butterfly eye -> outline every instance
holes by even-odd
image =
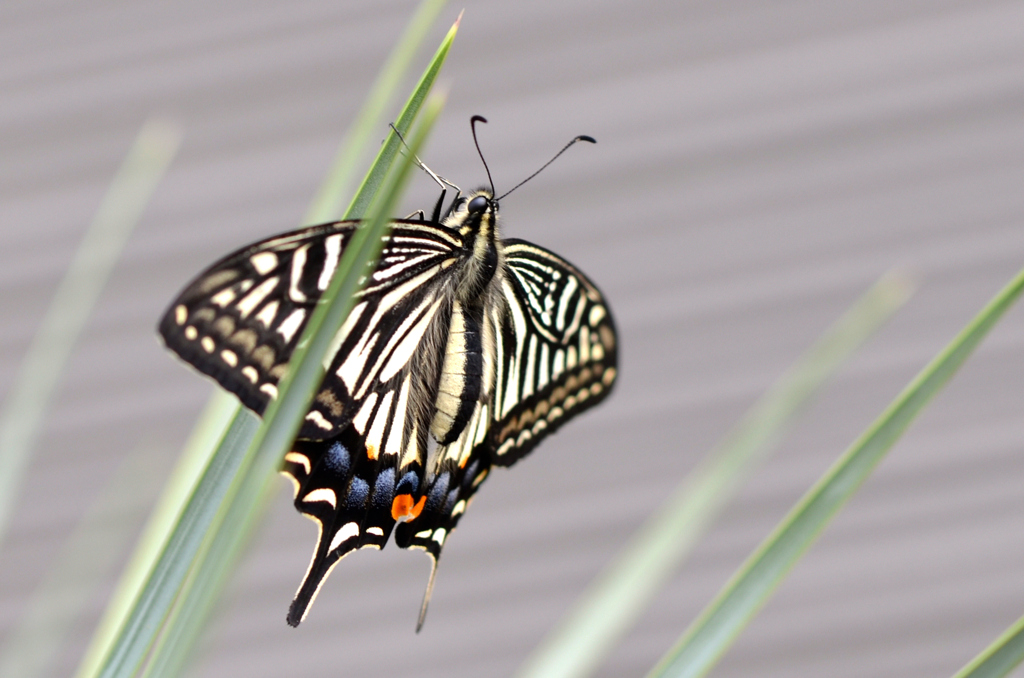
[[[470,213],[479,213],[484,211],[488,206],[488,199],[484,196],[478,196],[469,201],[467,208]]]

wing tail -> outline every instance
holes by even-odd
[[[431,570],[418,618],[416,629],[416,633],[419,633],[424,624],[435,581],[438,563],[439,551],[437,555],[428,551],[431,559]]]
[[[339,561],[358,547],[358,534],[354,532],[347,538],[343,530],[354,523],[349,523],[340,530],[328,532],[322,529],[307,572],[289,608],[286,622],[293,627],[297,627],[304,619],[327,577]],[[335,546],[340,536],[342,541]],[[345,541],[351,542],[342,548]]]
[[[388,539],[395,523],[391,510],[395,488],[393,467],[369,457],[354,431],[349,427],[336,439],[329,441],[297,441],[292,451],[285,455],[282,473],[294,480],[295,508],[318,524],[319,534],[308,569],[289,609],[287,620],[290,625],[296,626],[303,621],[319,590],[337,563],[354,550],[365,547],[382,548]]]

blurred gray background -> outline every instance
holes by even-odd
[[[604,677],[642,675],[796,500],[930,358],[1024,265],[1024,2],[874,2],[469,2],[443,76],[452,93],[424,160],[464,188],[486,181],[468,130],[472,113],[490,118],[479,134],[499,192],[520,181],[576,133],[596,136],[598,145],[577,148],[502,204],[505,234],[549,246],[589,273],[609,298],[622,336],[620,382],[608,403],[573,422],[512,470],[494,472],[447,546],[425,630],[412,632],[429,565],[425,556],[395,548],[354,554],[336,569],[302,628],[287,628],[283,617],[311,552],[316,528],[293,510],[285,480],[260,535],[233,578],[191,676],[509,676],[649,513],[783,370],[882,273],[897,265],[920,276],[920,291],[850,364],[755,477],[602,670]],[[0,638],[11,631],[68,535],[126,457],[150,449],[154,475],[166,473],[213,387],[160,348],[154,324],[175,293],[210,261],[250,241],[296,226],[383,60],[413,11],[414,3],[377,1],[70,3],[3,2],[0,18],[0,393],[5,395],[44,310],[106,188],[144,119],[156,113],[178,120],[186,132],[183,146],[120,262],[57,393],[0,559]],[[1024,307],[1010,313],[822,537],[716,670],[715,676],[949,676],[1024,611]],[[112,571],[94,595],[51,675],[71,674],[116,579]],[[437,188],[421,175],[403,211],[433,204]],[[417,63],[420,69],[462,6],[448,6]],[[137,529],[147,512],[152,491],[124,516]]]

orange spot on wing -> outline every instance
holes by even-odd
[[[366,448],[367,455],[370,460],[377,460],[378,452],[375,446],[371,445],[367,445]]]
[[[426,496],[419,497],[421,498],[415,503],[411,494],[400,494],[395,497],[393,501],[391,512],[393,519],[397,521],[406,521],[415,519],[419,516],[425,504]]]

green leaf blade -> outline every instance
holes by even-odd
[[[77,674],[78,678],[124,678],[135,675],[155,641],[157,632],[166,624],[174,600],[183,594],[185,584],[196,580],[187,574],[204,552],[204,536],[209,528],[225,517],[234,500],[242,502],[251,514],[254,501],[251,497],[252,472],[255,447],[251,445],[257,428],[254,416],[236,406],[229,433],[225,435],[217,449],[208,451],[206,456],[211,459],[190,500],[180,511],[182,517],[169,534],[154,538],[159,542],[176,545],[173,551],[165,547],[156,561],[142,567],[151,573],[122,618],[110,620],[105,631],[97,634]],[[458,26],[457,21],[437,52],[403,110],[405,125],[409,125],[421,109],[443,63]],[[379,155],[356,195],[372,198],[388,170],[398,158],[396,142],[395,153]],[[438,0],[426,0],[412,23],[431,21],[438,8]],[[345,176],[345,170],[336,166],[329,176],[330,187],[321,189],[318,196],[339,192],[339,187],[331,183]],[[330,201],[317,200],[308,213],[314,218],[329,218]],[[232,482],[242,478],[249,478],[246,492],[241,494]],[[411,26],[406,35],[425,36],[426,26]],[[193,623],[200,624],[206,615],[197,613],[182,616]],[[393,88],[402,78],[389,76],[386,80]],[[258,485],[262,488],[271,471],[265,471]],[[194,637],[195,633],[182,633],[175,636],[181,638]],[[416,49],[408,44],[402,44],[400,50]],[[283,437],[279,430],[273,439],[279,442]],[[340,261],[335,280],[342,274]],[[109,628],[119,628],[116,634],[109,633]],[[207,584],[200,582],[195,585],[201,589]],[[339,158],[338,163],[348,162],[346,158]]]
[[[194,489],[210,461],[212,450],[216,449],[240,411],[237,399],[226,391],[217,389],[201,415],[144,528],[134,552],[111,597],[76,674],[79,678],[96,675],[107,652],[113,646],[148,578]]]
[[[683,677],[691,678],[706,675],[830,520],[861,485],[914,419],[948,382],[1024,289],[1023,270],[986,305],[958,336],[924,368],[798,503],[732,578],[675,645],[648,674],[648,678]]]
[[[736,491],[742,480],[776,447],[789,426],[855,351],[909,298],[913,285],[901,275],[887,274],[868,290],[755,404],[670,497],[637,532],[618,558],[600,575],[559,628],[531,656],[517,674],[521,678],[581,678],[592,673],[643,612],[658,590],[668,581]]]
[[[1001,678],[1007,675],[1024,660],[1024,616],[1022,616],[1002,634],[989,646],[963,668],[955,674],[954,678]]]
[[[190,568],[193,555],[202,543],[206,527],[239,469],[247,443],[257,428],[256,417],[245,411],[239,411],[205,470],[201,482],[197,485],[152,568],[146,582],[97,672],[101,677],[132,676],[137,672],[147,652],[154,642],[165,616]]]
[[[446,59],[461,22],[461,13],[444,38],[394,124],[399,133],[404,136],[408,135],[412,124],[427,98]],[[392,132],[387,137],[374,162],[344,214],[346,219],[359,218],[366,214],[369,206],[378,188],[382,183],[385,175],[393,165],[403,142]]]
[[[341,144],[332,168],[306,213],[303,223],[319,223],[338,218],[342,195],[346,194],[350,178],[355,172],[356,164],[371,140],[386,125],[385,113],[387,106],[410,67],[412,60],[447,0],[423,0],[399,39],[374,83],[365,103]],[[442,67],[458,27],[458,20],[449,31],[405,107],[409,114],[405,127],[398,126],[400,130],[406,130],[420,108]],[[368,201],[364,194],[372,195],[382,181],[386,171],[394,159],[394,152],[383,158],[380,152],[353,199],[353,203]],[[356,212],[350,205],[341,218],[348,219],[362,216],[363,210]]]

